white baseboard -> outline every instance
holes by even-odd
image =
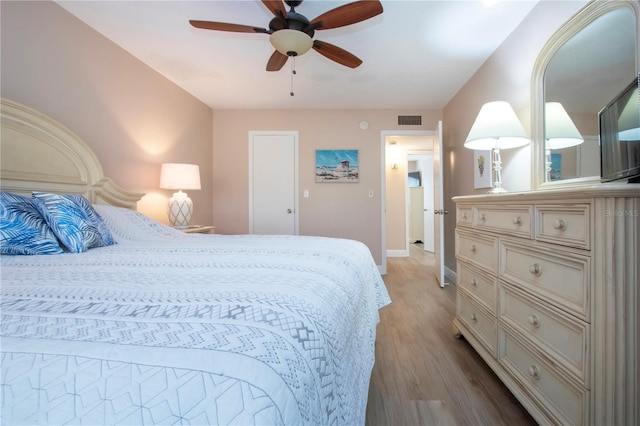
[[[445,277],[449,278],[452,282],[454,284],[458,283],[457,282],[457,275],[456,271],[452,270],[449,268],[445,266],[444,268],[445,270]]]

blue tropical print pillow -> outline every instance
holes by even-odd
[[[71,253],[82,253],[92,248],[108,246],[116,243],[103,220],[91,205],[83,196],[75,194],[65,195],[37,192],[33,192],[32,196],[37,207],[50,227],[61,242]]]
[[[23,255],[59,254],[64,252],[56,237],[31,199],[20,195],[2,191],[0,195],[0,254]]]

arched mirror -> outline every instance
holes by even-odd
[[[532,133],[534,144],[533,166],[534,188],[599,183],[600,171],[598,129],[598,112],[638,76],[639,25],[640,7],[636,1],[595,1],[588,4],[552,37],[542,51],[534,68],[532,90]]]

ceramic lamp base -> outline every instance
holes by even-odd
[[[167,211],[170,223],[173,227],[180,228],[185,228],[189,226],[193,211],[193,204],[191,199],[187,195],[181,191],[178,191],[169,199]]]

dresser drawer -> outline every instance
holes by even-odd
[[[467,295],[463,290],[456,293],[457,304],[456,309],[457,318],[472,331],[474,335],[492,355],[494,358],[496,355],[497,333],[497,320],[494,314],[487,313],[479,304],[473,302],[472,296]]]
[[[498,264],[497,258],[498,254],[498,249],[497,238],[484,236],[479,234],[472,234],[456,230],[456,255],[459,259],[464,260],[493,274],[497,274]]]
[[[473,222],[473,212],[472,205],[457,205],[456,212],[456,218],[457,226],[471,227]]]
[[[535,238],[540,241],[544,241],[561,245],[575,247],[585,249],[590,249],[590,204],[576,204],[571,206],[559,205],[536,205],[536,218],[537,222]]]
[[[589,319],[590,273],[590,258],[575,253],[562,251],[555,247],[549,247],[539,244],[533,244],[525,246],[509,241],[502,241],[500,245],[501,260],[500,267],[500,277],[547,301],[569,311],[585,321]]]
[[[479,229],[483,229],[489,231],[493,231],[526,238],[532,238],[532,206],[527,205],[523,206],[493,206],[489,207],[475,206],[474,216],[475,220],[474,224]]]
[[[583,425],[588,424],[588,409],[589,391],[577,383],[562,375],[543,359],[537,356],[518,339],[509,333],[501,330],[499,354],[499,359],[502,365],[524,386],[527,393],[542,403],[550,418],[555,420],[554,423],[565,425]]]
[[[490,312],[496,312],[497,284],[497,277],[488,274],[460,260],[458,264],[457,280],[457,285],[473,296],[478,302],[483,304]]]
[[[575,376],[585,387],[589,387],[588,371],[589,347],[589,324],[548,305],[538,302],[531,296],[503,282],[500,289],[500,320],[503,326],[513,328],[522,335],[524,340],[530,340],[533,346],[544,352],[546,358],[551,357],[554,361]]]

